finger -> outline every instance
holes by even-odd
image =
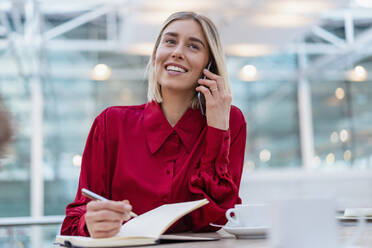
[[[109,200],[111,201],[91,201],[87,206],[87,211],[94,211],[105,210],[103,209],[114,211],[119,213],[124,214],[132,209],[131,205],[125,203],[121,201],[113,201]]]
[[[231,94],[224,92],[226,93],[221,96],[224,102],[225,102],[230,106],[232,102],[232,98]]]
[[[119,233],[120,229],[114,229],[116,230],[112,230],[107,232],[95,232],[94,235],[91,236],[94,238],[109,238],[114,236]]]
[[[196,88],[196,91],[200,92],[204,95],[206,100],[206,104],[208,104],[212,102],[213,101],[214,101],[211,91],[206,87],[201,85]]]
[[[86,217],[90,219],[92,221],[120,221],[124,218],[125,218],[127,214],[126,213],[124,214],[109,210],[99,210],[101,211],[87,212]]]
[[[105,222],[98,222],[94,223],[94,228],[95,232],[110,232],[114,230],[120,229],[121,225],[121,222],[103,221]]]
[[[91,236],[94,238],[105,238],[114,236],[120,231],[121,225],[101,225],[103,224],[94,226],[94,231],[90,231]]]
[[[86,213],[86,223],[88,231],[90,235],[90,236],[95,237],[97,232],[101,232],[102,234],[100,235],[101,237],[106,236],[108,236],[108,234],[103,234],[106,232],[111,232],[114,230],[120,230],[120,229],[122,222],[121,220],[109,221],[96,221],[88,218]]]
[[[224,83],[224,79],[221,76],[211,72],[212,71],[210,71],[206,69],[204,69],[203,72],[206,77],[207,75],[207,78],[211,79],[216,81],[218,88],[219,89],[222,91],[226,90],[225,89]]]
[[[216,80],[222,77],[220,76],[219,75],[212,72],[210,70],[204,69],[203,72],[206,77],[207,75],[207,78],[214,80]]]
[[[206,86],[210,89],[212,93],[216,93],[219,89],[217,84],[216,81],[212,80],[204,79],[199,79],[198,82],[200,84]]]
[[[132,206],[129,201],[130,200],[123,200],[122,202],[124,203],[127,211],[128,212],[132,211]]]

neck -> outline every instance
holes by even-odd
[[[161,105],[162,110],[166,118],[172,127],[174,127],[181,118],[185,112],[186,112],[190,105],[190,102],[193,96],[182,94],[177,94],[177,92],[166,92],[162,91],[163,101]]]

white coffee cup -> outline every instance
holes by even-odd
[[[269,234],[271,246],[273,248],[300,248],[334,248],[338,247],[338,232],[335,214],[335,200],[328,198],[298,198],[294,199],[282,199],[272,201],[270,210],[271,218],[271,229]]]
[[[226,211],[226,218],[229,220],[228,225],[234,226],[245,227],[267,227],[269,224],[269,207],[265,204],[242,204],[240,205],[235,205],[235,207]]]

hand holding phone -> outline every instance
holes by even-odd
[[[202,87],[198,87],[198,97],[200,108],[201,113],[205,115],[208,126],[223,130],[229,130],[229,122],[231,105],[232,99],[231,92],[227,89],[225,89],[226,83],[224,77],[219,75],[216,65],[213,62],[212,65],[208,65],[208,69],[204,69],[203,74],[205,74],[205,78],[200,78],[198,81]],[[208,109],[206,109],[206,103],[208,103]]]

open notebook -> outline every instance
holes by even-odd
[[[115,237],[109,238],[104,238],[96,239],[88,237],[76,236],[72,236],[56,235],[56,243],[69,247],[118,247],[144,245],[154,244],[159,243],[164,240],[187,241],[199,240],[197,241],[218,240],[214,238],[195,237],[172,235],[162,235],[169,227],[182,217],[196,209],[208,204],[208,199],[171,204],[166,204],[145,213],[126,222],[121,228],[120,232]]]

